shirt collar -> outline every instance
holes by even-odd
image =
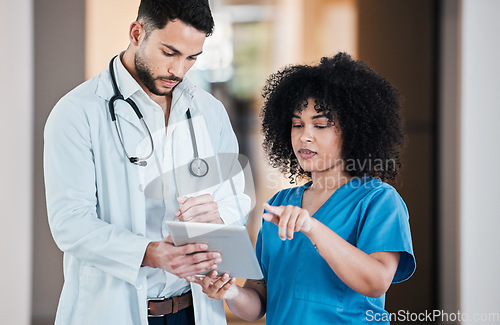
[[[114,61],[114,65],[118,87],[124,98],[126,99],[128,98],[138,91],[142,90],[141,87],[124,66],[121,60],[122,52]]]

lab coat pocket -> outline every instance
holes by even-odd
[[[75,320],[80,324],[89,324],[96,321],[95,316],[96,314],[101,312],[100,308],[107,308],[103,306],[99,307],[102,302],[100,296],[100,290],[104,285],[105,281],[105,277],[103,273],[95,267],[87,265],[80,266],[79,284],[77,306],[77,310]],[[97,306],[98,310],[95,309]]]
[[[92,325],[109,324],[113,323],[118,324],[130,324],[130,316],[123,306],[126,306],[124,299],[126,300],[127,294],[119,294],[121,285],[117,282],[115,278],[103,272],[97,268],[89,265],[83,265],[80,269],[80,278],[76,318],[77,324],[87,325]],[[111,319],[105,319],[111,317]]]
[[[345,295],[345,285],[332,270],[327,263],[315,249],[312,243],[308,240],[304,240],[301,244],[300,255],[297,260],[298,262],[298,269],[295,275],[294,284],[294,298],[310,302],[330,305],[335,307],[340,311],[343,307],[343,299]]]

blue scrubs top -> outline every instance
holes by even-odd
[[[268,324],[374,324],[388,324],[388,314],[384,309],[385,295],[379,298],[371,298],[357,293],[342,282],[316,250],[310,240],[302,232],[295,233],[292,240],[283,241],[279,238],[277,226],[265,220],[259,233],[255,250],[267,284],[267,311],[266,320]],[[370,178],[355,178],[335,191],[313,216],[351,244],[368,254],[381,251],[402,252],[393,283],[402,282],[412,275],[416,266],[413,251],[406,205],[393,187],[376,179]],[[287,205],[301,206],[303,191],[313,183],[309,182],[303,186],[283,190],[274,195],[268,202],[272,206]]]

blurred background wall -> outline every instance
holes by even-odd
[[[21,0],[13,2],[1,1],[0,2],[0,29],[5,32],[0,51],[0,97],[2,102],[0,109],[3,115],[0,119],[0,148],[6,154],[0,161],[0,228],[2,232],[0,236],[0,274],[3,284],[0,293],[0,323],[31,324],[31,301],[33,265],[32,259],[33,187],[34,145],[33,140],[34,132],[33,128],[34,86],[33,78],[34,72],[33,59],[34,55],[33,34],[33,3],[29,0]]]
[[[387,309],[392,312],[403,310],[418,312],[442,309],[447,312],[500,313],[499,244],[500,214],[496,206],[500,177],[496,172],[484,173],[490,168],[494,169],[500,158],[500,148],[494,141],[500,137],[497,122],[500,118],[500,65],[498,61],[500,24],[496,16],[500,9],[500,0],[214,0],[211,5],[216,22],[216,32],[207,41],[205,49],[190,76],[196,83],[210,91],[225,104],[240,143],[241,152],[250,159],[257,193],[257,204],[247,226],[253,239],[259,227],[261,204],[282,187],[291,186],[285,178],[269,167],[262,152],[259,128],[260,91],[268,75],[287,64],[313,63],[323,56],[330,56],[341,50],[365,61],[389,80],[399,89],[404,101],[406,124],[409,140],[404,158],[405,166],[402,176],[396,186],[408,205],[418,270],[409,281],[391,287],[387,295]],[[8,284],[0,293],[1,323],[45,325],[53,322],[62,283],[62,254],[54,244],[47,224],[42,169],[43,127],[47,116],[58,99],[80,83],[103,70],[111,57],[126,48],[128,26],[136,17],[139,0],[20,0],[15,2],[0,0],[0,23],[7,36],[0,52],[2,67],[0,75],[4,117],[1,121],[0,138],[5,157],[0,162],[0,172],[4,181],[0,196],[2,206],[0,250],[3,266],[0,273]],[[486,315],[481,324],[497,323]],[[236,318],[229,313],[230,324],[238,324]],[[463,324],[477,324],[473,319]]]

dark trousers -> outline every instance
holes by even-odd
[[[181,310],[174,314],[169,314],[162,317],[148,317],[149,325],[195,325],[194,316],[194,311],[193,306],[191,306]]]

